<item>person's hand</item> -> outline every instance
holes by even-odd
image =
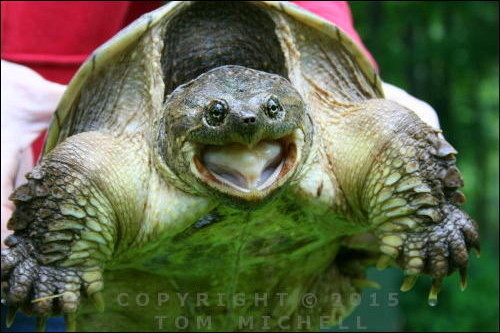
[[[396,102],[401,105],[411,110],[417,114],[420,118],[423,121],[434,128],[439,129],[440,127],[438,117],[436,111],[427,103],[412,96],[402,89],[388,83],[382,81],[382,86],[384,93],[386,99]]]
[[[25,181],[24,174],[33,168],[33,162],[31,144],[47,126],[61,96],[66,86],[55,83],[46,80],[34,71],[24,66],[1,60],[1,186],[1,247],[5,247],[3,241],[10,232],[6,226],[13,209],[13,204],[7,199],[14,188]]]

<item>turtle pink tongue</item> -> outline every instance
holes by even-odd
[[[205,166],[218,180],[238,189],[244,191],[248,191],[265,187],[272,183],[278,176],[282,166],[282,147],[280,143],[276,141],[263,141],[251,148],[244,145],[235,143],[222,146],[208,146],[203,153],[202,160]]]

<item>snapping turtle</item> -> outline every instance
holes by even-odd
[[[378,76],[357,46],[336,26],[291,4],[276,2],[228,3],[174,2],[145,15],[93,53],[71,82],[55,114],[46,141],[43,158],[11,197],[17,207],[8,225],[16,232],[5,240],[10,249],[2,251],[2,291],[10,308],[7,320],[11,324],[17,309],[38,315],[37,326],[43,330],[46,317],[64,313],[69,329],[102,330],[221,329],[316,329],[336,322],[349,313],[354,305],[353,296],[370,283],[364,279],[366,267],[396,265],[406,272],[402,290],[409,290],[419,274],[431,275],[433,281],[428,302],[435,304],[442,279],[458,269],[465,288],[468,251],[479,247],[476,224],[459,207],[465,198],[457,189],[464,184],[455,163],[456,152],[437,130],[426,125],[413,112],[396,103],[384,99]],[[102,311],[106,300],[106,311],[96,314],[90,299]]]

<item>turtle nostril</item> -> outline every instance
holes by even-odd
[[[244,118],[243,117],[243,122],[246,124],[255,124],[256,122],[256,117],[254,116],[248,116]]]

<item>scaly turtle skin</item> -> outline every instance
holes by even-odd
[[[383,98],[379,79],[359,49],[339,28],[290,4],[274,2],[220,3],[172,3],[144,16],[93,53],[73,79],[58,108],[50,128],[43,159],[11,197],[17,207],[8,225],[16,232],[5,241],[10,248],[2,252],[2,286],[11,324],[16,309],[38,316],[38,328],[43,330],[46,317],[64,313],[69,330],[89,330],[236,329],[317,329],[338,321],[353,309],[353,295],[370,283],[363,278],[366,267],[396,265],[406,272],[402,290],[408,290],[421,273],[434,278],[428,301],[434,305],[443,278],[459,269],[465,286],[469,249],[479,249],[476,224],[459,208],[465,197],[456,189],[464,185],[453,156],[457,153],[436,129],[429,127],[410,110]],[[97,314],[88,298],[101,310],[106,300],[106,311]]]

